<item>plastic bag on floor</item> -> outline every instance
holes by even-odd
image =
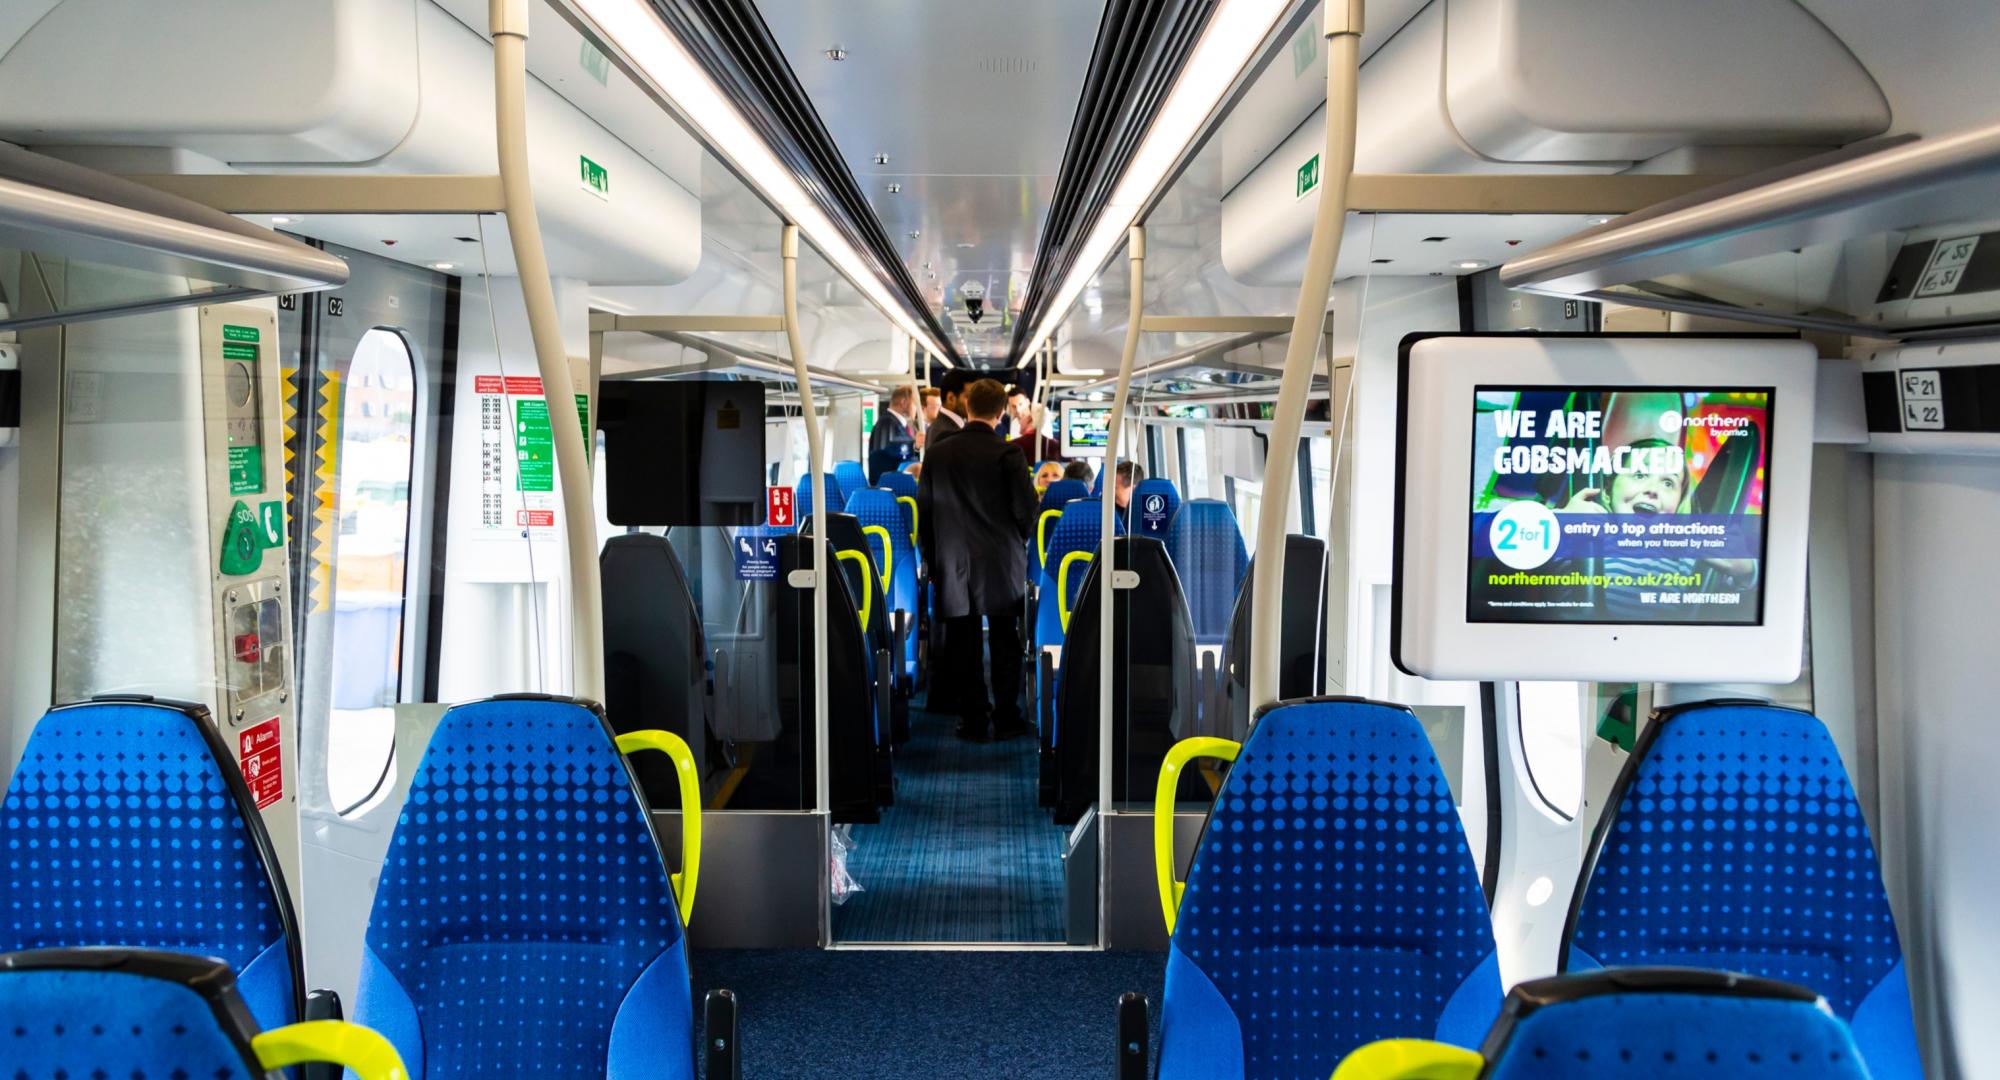
[[[854,895],[864,891],[864,887],[850,874],[848,867],[849,856],[856,845],[852,835],[852,825],[844,824],[831,829],[831,900],[836,905],[843,904]]]

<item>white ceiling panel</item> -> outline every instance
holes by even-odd
[[[1000,6],[968,0],[855,0],[759,0],[760,11],[864,192],[936,312],[963,310],[956,290],[973,279],[985,288],[988,314],[977,327],[960,320],[950,326],[956,347],[975,362],[1005,363],[1011,320],[999,310],[1010,295],[1018,305],[1047,214],[1102,12],[1100,0],[1019,0]]]

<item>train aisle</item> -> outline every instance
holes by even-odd
[[[1160,1000],[1164,954],[1054,950],[977,951],[854,950],[698,951],[692,958],[697,1000],[711,988],[729,987],[743,1003],[738,1025],[744,1076],[767,1080],[824,1080],[831,1077],[866,1077],[876,1080],[959,1077],[1032,1077],[1043,1080],[1104,1077],[1112,1070],[1117,996],[1131,989]]]
[[[927,712],[912,705],[912,740],[898,748],[896,804],[884,811],[881,824],[856,826],[848,871],[864,889],[833,909],[834,938],[842,942],[1058,942],[1063,941],[1062,832],[1037,805],[1037,742],[1032,735],[977,745],[954,737],[953,717]]]

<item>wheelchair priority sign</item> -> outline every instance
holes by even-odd
[[[735,540],[734,565],[736,579],[744,581],[763,580],[775,580],[778,576],[778,551],[776,538],[739,535]]]
[[[1166,532],[1168,516],[1166,495],[1153,493],[1143,498],[1141,509],[1141,532],[1150,535],[1160,535]]]

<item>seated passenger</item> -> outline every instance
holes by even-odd
[[[1034,477],[1035,487],[1038,493],[1045,492],[1051,483],[1064,477],[1064,467],[1060,462],[1052,461],[1044,461],[1037,470]]]
[[[1115,494],[1117,510],[1121,517],[1128,516],[1134,485],[1145,478],[1144,468],[1133,461],[1120,461],[1117,467]]]
[[[1089,463],[1082,460],[1072,460],[1064,467],[1063,478],[1076,480],[1088,485],[1093,483],[1095,474]]]

